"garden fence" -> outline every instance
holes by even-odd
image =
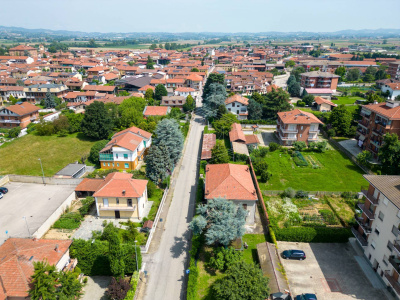
[[[312,195],[317,197],[322,196],[333,196],[331,195],[339,196],[344,192],[340,191],[307,191],[309,195]],[[281,190],[264,190],[263,193],[264,195],[269,196],[274,196],[282,194],[285,191]]]

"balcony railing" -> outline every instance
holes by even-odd
[[[99,155],[99,160],[102,161],[113,161],[113,154],[101,153]]]
[[[395,257],[394,255],[389,257],[389,262],[393,267],[396,271],[396,272],[400,274],[400,260],[396,255]]]
[[[378,127],[375,127],[373,130],[373,132],[377,133],[375,134],[383,135],[384,134],[384,130]]]
[[[367,129],[366,131],[365,129],[361,127],[357,127],[357,132],[358,132],[365,136],[368,134],[369,130]]]
[[[362,112],[359,114],[363,117],[364,117],[369,120],[371,115],[369,113],[369,115]]]
[[[367,247],[368,245],[368,243],[366,239],[360,234],[356,228],[352,227],[351,230],[353,234],[362,247]]]
[[[356,215],[355,214],[355,219],[356,221],[363,230],[365,234],[370,234],[372,232],[372,228],[366,224],[364,223],[364,219],[359,217]]]
[[[368,124],[369,126],[368,122],[361,120],[361,122],[360,120],[358,124],[361,126],[366,127],[364,128],[368,129]]]
[[[363,212],[368,218],[368,219],[373,220],[375,219],[374,213],[370,210],[366,208],[364,203],[358,203],[357,205]]]
[[[385,277],[387,281],[388,281],[390,286],[391,286],[398,296],[400,296],[400,285],[398,281],[391,275],[389,271],[385,271]]]
[[[281,131],[284,133],[298,133],[298,130],[296,129],[287,129],[280,127]]]
[[[377,199],[377,198],[372,195],[374,194],[368,193],[368,190],[364,190],[365,189],[361,190],[361,191],[366,198],[374,205],[378,205],[379,203],[379,199]]]
[[[104,204],[98,204],[99,210],[110,211],[116,211],[114,210],[123,211],[135,211],[136,209],[136,205],[130,206],[118,206],[120,205],[114,206],[104,206]]]
[[[22,121],[16,120],[0,120],[0,123],[13,123],[18,124]]]
[[[399,256],[400,254],[400,241],[397,241],[397,239],[393,245],[393,247],[398,254]]]
[[[308,136],[308,140],[309,140],[313,141],[318,140],[318,136],[316,135],[311,135],[313,136]]]
[[[279,134],[279,138],[282,140],[297,140],[297,135],[289,137],[290,136],[285,136],[287,137],[280,135],[282,134]]]
[[[318,133],[321,131],[319,129],[311,128],[309,130],[310,133]]]

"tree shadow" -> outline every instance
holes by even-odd
[[[82,141],[88,141],[93,142],[98,140],[88,137],[81,132],[80,132],[76,135],[77,139],[78,139]]]
[[[183,235],[182,237],[174,237],[175,242],[174,243],[172,247],[170,249],[171,254],[172,252],[172,256],[173,258],[177,258],[179,257],[187,251],[188,243],[189,236],[190,234],[189,230],[186,230]]]

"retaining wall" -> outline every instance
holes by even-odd
[[[73,179],[68,178],[60,179],[62,178],[45,177],[37,176],[21,175],[17,175],[9,174],[11,175],[7,175],[9,179],[9,181],[14,182],[33,183],[44,184],[42,183],[53,185],[77,185],[84,179],[80,179],[72,178]]]

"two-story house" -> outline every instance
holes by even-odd
[[[247,119],[248,113],[247,107],[248,105],[248,98],[242,96],[238,94],[228,97],[225,101],[225,106],[229,112],[237,116],[238,120],[243,120]]]
[[[279,112],[277,122],[277,132],[276,132],[281,144],[285,146],[289,146],[298,141],[303,141],[307,143],[312,142],[318,141],[319,125],[323,124],[314,114],[295,109],[295,110],[284,112]]]
[[[375,158],[377,158],[380,146],[383,144],[383,136],[387,133],[395,133],[400,136],[400,101],[389,100],[386,102],[367,105],[363,105],[360,114],[362,119],[359,121],[355,137],[358,142],[358,146],[364,150],[367,150],[371,152]]]
[[[0,128],[9,128],[18,127],[18,126],[22,129],[27,127],[31,122],[37,120],[39,117],[39,110],[40,108],[34,105],[27,102],[22,102],[24,103],[9,106],[5,107],[0,110]]]
[[[36,85],[32,85],[25,87],[24,88],[24,93],[25,91],[27,101],[28,101],[32,103],[39,103],[41,100],[46,98],[46,94],[49,93],[53,97],[63,98],[67,93],[68,89],[67,85],[61,84],[40,84]]]
[[[102,169],[134,170],[137,166],[139,161],[143,159],[145,152],[150,146],[152,141],[151,138],[152,134],[143,130],[133,126],[133,127],[126,129],[115,134],[103,149],[100,151],[99,156],[100,165]]]
[[[369,182],[369,186],[362,189],[363,198],[363,202],[358,204],[358,213],[356,213],[355,218],[358,224],[352,228],[352,231],[373,269],[384,281],[392,292],[396,295],[396,299],[400,298],[400,283],[399,279],[400,269],[400,188],[400,176],[374,175],[364,175],[364,178]]]
[[[338,80],[340,76],[327,72],[315,71],[311,71],[313,72],[308,72],[300,74],[301,78],[300,86],[306,89],[306,88],[321,89],[329,89],[333,91],[336,91]]]

